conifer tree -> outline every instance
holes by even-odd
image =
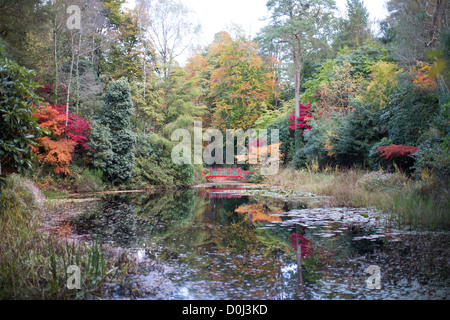
[[[347,18],[340,21],[340,29],[333,44],[335,51],[339,51],[339,48],[342,48],[346,46],[352,49],[361,46],[366,40],[370,38],[371,34],[369,27],[369,14],[362,1],[363,0],[347,0]]]
[[[109,83],[103,96],[104,102],[96,117],[92,132],[93,139],[90,146],[93,150],[94,164],[102,169],[105,177],[115,184],[124,183],[132,177],[135,159],[133,147],[134,145],[134,135],[131,129],[131,119],[133,112],[133,105],[131,97],[131,90],[127,79],[123,77],[120,79]]]

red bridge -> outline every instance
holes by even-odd
[[[203,175],[204,173],[206,179],[216,177],[229,177],[227,178],[236,177],[242,179],[246,179],[249,173],[254,173],[252,172],[246,171],[240,168],[209,168],[209,169],[203,172]]]

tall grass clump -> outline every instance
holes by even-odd
[[[1,189],[0,207],[0,299],[88,299],[106,296],[111,293],[111,288],[118,285],[132,295],[136,292],[131,281],[131,271],[134,262],[124,253],[113,253],[97,242],[89,245],[68,242],[54,235],[45,234],[39,231],[39,217],[45,206],[43,194],[30,181],[17,175],[11,175],[6,178],[6,186]],[[76,265],[80,268],[81,286],[80,290],[67,288],[67,281],[70,274],[66,269],[71,265]]]
[[[410,227],[432,229],[448,229],[450,225],[450,205],[449,188],[447,184],[432,177],[415,180],[399,171],[392,173],[387,173],[380,171],[365,171],[352,169],[346,170],[331,170],[316,172],[311,169],[307,171],[303,170],[295,170],[291,168],[284,168],[279,170],[278,175],[270,178],[267,182],[288,189],[314,193],[329,196],[325,205],[329,206],[362,207],[374,207],[389,214],[393,221],[400,227]]]

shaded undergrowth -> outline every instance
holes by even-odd
[[[96,241],[89,244],[70,242],[61,238],[56,234],[48,234],[38,231],[43,211],[46,205],[44,196],[40,192],[30,181],[17,175],[10,175],[6,180],[6,187],[2,188],[0,203],[0,266],[0,299],[93,299],[104,298],[120,292],[121,296],[135,297],[140,293],[137,284],[133,279],[138,267],[134,260],[125,252],[114,251]],[[68,289],[67,284],[74,281],[70,277],[75,273],[67,271],[70,265],[78,266],[80,270],[80,289]]]

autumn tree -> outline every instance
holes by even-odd
[[[150,21],[147,34],[151,41],[153,46],[158,53],[159,59],[159,64],[162,70],[162,75],[164,80],[168,80],[176,59],[179,56],[189,47],[200,30],[200,26],[192,22],[192,13],[182,2],[175,0],[163,0],[145,1],[141,0],[141,2],[147,3],[148,12]]]
[[[269,25],[263,29],[263,36],[269,39],[274,39],[285,44],[290,49],[290,56],[294,68],[295,104],[295,120],[300,116],[299,108],[300,104],[300,89],[302,80],[301,76],[305,61],[307,57],[318,49],[322,49],[328,47],[327,42],[331,34],[332,21],[333,17],[334,1],[330,0],[314,0],[306,2],[299,0],[271,0],[267,2],[267,7],[271,14],[271,20]]]
[[[246,129],[254,127],[254,123],[263,112],[270,108],[270,103],[273,99],[275,86],[275,81],[273,73],[265,66],[262,59],[257,53],[257,48],[254,42],[247,40],[242,34],[233,39],[227,32],[222,32],[216,36],[216,40],[210,47],[208,51],[208,58],[211,64],[215,67],[211,75],[211,94],[215,108],[213,118],[213,124],[218,128],[225,130],[226,128],[237,129]]]
[[[392,144],[388,146],[382,146],[378,147],[376,151],[379,155],[380,158],[384,158],[385,160],[389,160],[395,164],[399,168],[406,171],[410,171],[412,167],[414,160],[412,156],[417,152],[418,148],[413,146],[405,145],[398,145]]]
[[[319,107],[320,111],[325,114],[325,115],[335,111],[342,112],[349,112],[351,109],[351,99],[355,97],[359,89],[360,85],[357,76],[356,78],[352,76],[352,67],[349,61],[344,61],[342,65],[335,65],[329,79],[326,84],[319,89],[320,98]]]
[[[34,151],[42,161],[54,167],[53,171],[56,173],[61,173],[65,175],[70,174],[70,171],[68,167],[72,160],[72,154],[77,143],[66,136],[66,117],[63,108],[59,108],[53,105],[42,106],[42,108],[33,114],[41,128],[47,129],[47,134],[43,137],[37,138],[38,146],[34,148]]]
[[[119,24],[116,28],[116,35],[115,40],[111,45],[109,55],[110,61],[107,63],[111,79],[118,79],[124,76],[129,77],[130,81],[138,80],[142,80],[143,76],[143,71],[141,59],[141,50],[140,33],[142,32],[138,17],[136,10],[124,11],[120,17]]]
[[[302,134],[305,130],[308,130],[312,128],[308,125],[308,119],[312,118],[312,115],[310,111],[311,105],[311,104],[306,105],[302,104],[300,104],[300,116],[297,120],[296,124],[294,120],[295,116],[295,110],[289,118],[290,122],[290,129],[295,131],[296,129],[300,129]],[[297,127],[294,126],[296,125]]]
[[[168,137],[174,129],[181,127],[191,127],[195,119],[196,120],[201,120],[201,117],[206,113],[207,107],[198,98],[201,94],[201,89],[197,83],[197,78],[193,77],[189,79],[186,78],[187,75],[185,70],[181,68],[175,68],[171,73],[168,83],[166,85],[168,94],[164,102],[164,107],[162,111],[164,118],[164,122],[166,125],[163,131]]]
[[[397,78],[402,71],[396,63],[380,60],[369,67],[371,72],[371,73],[364,85],[364,89],[357,93],[357,99],[373,105],[378,108],[383,109],[387,106],[398,84]]]
[[[198,105],[204,105],[208,108],[202,117],[203,127],[210,127],[212,123],[212,118],[214,111],[213,100],[214,102],[214,97],[211,93],[211,85],[210,80],[211,74],[215,67],[207,58],[207,49],[203,50],[198,47],[187,60],[185,67],[183,68],[186,74],[185,77],[185,81],[190,81],[197,89],[197,95],[194,102]]]

